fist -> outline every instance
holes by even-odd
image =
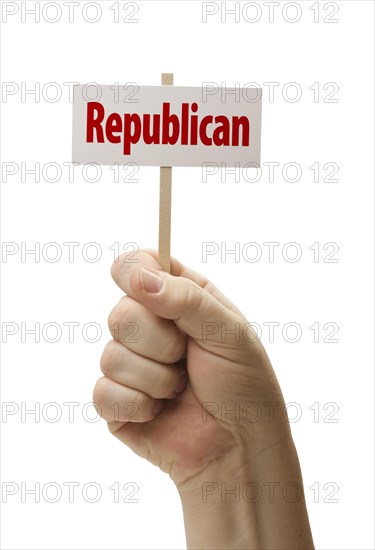
[[[105,347],[101,360],[102,377],[95,386],[93,400],[112,433],[135,452],[160,467],[178,484],[200,472],[213,460],[217,460],[235,447],[262,438],[266,447],[271,424],[266,415],[265,403],[274,402],[283,403],[281,392],[265,350],[243,314],[208,280],[172,259],[171,274],[163,272],[157,261],[156,251],[138,251],[131,263],[127,255],[122,255],[112,266],[112,277],[125,294],[109,315],[109,325],[113,338]],[[272,439],[281,426],[276,419],[272,427]],[[257,410],[257,422],[249,421],[253,416]]]

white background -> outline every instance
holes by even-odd
[[[185,548],[184,530],[179,499],[171,480],[110,436],[104,421],[88,422],[93,385],[100,375],[99,358],[110,335],[106,325],[107,315],[121,295],[108,273],[115,254],[112,245],[134,242],[140,247],[157,247],[158,168],[141,168],[132,182],[115,183],[113,170],[104,166],[98,182],[85,181],[81,168],[75,168],[74,182],[68,182],[71,145],[72,106],[64,82],[79,82],[159,84],[161,72],[174,72],[176,85],[199,86],[208,81],[233,85],[255,82],[263,87],[262,162],[278,162],[273,183],[264,164],[259,182],[248,181],[253,174],[242,174],[239,183],[230,174],[222,183],[219,173],[203,183],[200,168],[173,168],[172,254],[210,279],[262,328],[262,340],[269,353],[287,403],[295,402],[288,414],[301,417],[292,427],[301,463],[313,535],[317,549],[373,549],[373,319],[372,315],[373,239],[373,32],[374,4],[370,1],[336,1],[337,14],[329,16],[335,6],[321,1],[312,12],[313,1],[297,3],[302,18],[293,24],[294,6],[282,14],[282,1],[271,24],[265,3],[258,1],[259,21],[248,23],[256,9],[222,20],[219,13],[202,22],[202,2],[139,2],[138,23],[115,23],[112,6],[117,3],[122,17],[124,2],[99,2],[102,14],[96,24],[84,20],[95,17],[95,7],[77,6],[74,23],[70,23],[66,6],[57,24],[27,16],[23,23],[21,10],[1,24],[2,81],[16,83],[20,92],[2,99],[2,171],[13,162],[19,171],[2,184],[2,240],[14,249],[41,245],[40,262],[30,255],[3,256],[2,328],[19,330],[2,345],[2,398],[15,413],[2,418],[2,481],[20,489],[3,504],[2,547],[6,549],[102,549]],[[28,485],[54,483],[62,487],[61,501],[52,504],[53,490],[37,504],[32,494],[21,500],[21,483]],[[55,103],[28,94],[22,103],[22,81],[28,89],[51,82],[60,85],[63,97]],[[40,333],[47,322],[61,325],[62,337],[56,344],[22,333],[22,322],[29,328],[40,322]],[[116,503],[110,485],[136,482],[138,503]],[[49,163],[61,164],[62,178],[53,184],[54,169],[36,176],[21,174],[21,162],[27,169],[40,162],[40,171]],[[89,503],[83,497],[83,486],[92,481],[103,490],[99,502]],[[100,340],[91,344],[81,331],[86,323],[97,323],[103,330]],[[293,344],[281,334],[286,323],[299,324],[301,339]],[[214,242],[222,252],[202,260],[203,242]],[[298,182],[289,182],[295,172],[281,169],[289,162],[299,163],[302,174]],[[63,250],[58,262],[47,261],[55,251],[42,248],[53,241]],[[262,255],[258,262],[250,262],[249,242],[258,243]],[[22,420],[21,407],[35,408],[37,402],[41,408],[39,423],[30,413]],[[54,411],[43,407],[53,401],[63,410],[61,420],[51,423]],[[326,323],[338,324],[337,343],[323,342],[332,329]],[[294,241],[303,253],[300,261],[292,262],[293,249],[283,246]],[[336,262],[323,261],[334,248],[323,249],[325,243],[337,243]],[[326,163],[338,164],[337,182],[323,181],[332,170]],[[69,343],[67,321],[79,323],[73,343]],[[79,482],[73,503],[68,500],[67,482]],[[280,322],[271,343],[264,322]],[[289,83],[295,81],[303,92],[300,100],[293,103],[293,89]],[[78,242],[72,263],[63,242]],[[269,261],[267,242],[278,242],[274,262]],[[102,255],[97,262],[86,261],[96,251],[89,243],[95,242]],[[77,402],[73,422],[69,423],[67,402]],[[272,102],[266,82],[279,82]],[[315,343],[311,325],[319,323],[319,341]],[[319,181],[314,183],[313,163],[320,165]],[[240,256],[226,255],[224,250],[239,247]],[[323,101],[339,86],[333,104]],[[318,242],[319,258],[308,248]],[[324,22],[324,18],[338,19],[337,23]],[[120,490],[121,500],[131,491]],[[52,6],[47,19],[56,16]]]

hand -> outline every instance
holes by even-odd
[[[284,403],[280,388],[265,350],[242,313],[205,278],[172,259],[170,274],[161,271],[154,251],[141,251],[136,254],[137,262],[132,264],[124,254],[113,264],[112,275],[119,287],[126,293],[110,314],[109,323],[114,339],[106,346],[100,363],[104,376],[97,382],[93,398],[113,434],[137,453],[170,474],[178,489],[182,502],[188,548],[231,549],[268,549],[309,550],[314,549],[305,503],[299,462],[283,407]],[[291,498],[285,498],[284,487],[292,487],[297,493]],[[264,489],[272,486],[275,490],[271,498]],[[249,488],[258,487],[255,496]]]
[[[220,459],[235,447],[252,442],[258,452],[289,432],[288,424],[281,418],[279,406],[283,403],[281,392],[265,350],[241,312],[206,279],[172,259],[171,274],[161,271],[154,251],[141,251],[136,254],[137,263],[130,263],[126,255],[122,255],[112,266],[112,275],[116,283],[126,294],[115,307],[108,318],[115,338],[106,345],[101,361],[101,369],[105,376],[98,381],[94,393],[94,401],[108,424],[110,431],[137,453],[170,474],[177,485],[203,471],[210,462]],[[277,403],[276,417],[271,422],[269,402]],[[129,337],[135,326],[138,331]]]

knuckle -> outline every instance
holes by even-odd
[[[111,267],[111,275],[114,281],[118,281],[121,277],[121,273],[125,270],[131,269],[132,265],[139,262],[138,255],[140,251],[130,250],[132,251],[125,252],[121,254],[116,258]]]
[[[100,366],[102,373],[106,376],[110,378],[113,372],[115,363],[116,351],[116,341],[112,340],[108,342],[103,351],[100,361]]]
[[[117,257],[113,263],[112,262],[111,271],[111,275],[114,281],[115,281],[119,278],[118,277],[120,266],[120,257]]]
[[[111,331],[112,331],[113,327],[119,322],[119,304],[116,304],[116,305],[111,311],[108,316],[108,325]]]
[[[99,378],[96,383],[93,392],[93,402],[94,406],[98,405],[97,409],[100,415],[100,411],[104,403],[107,401],[108,397],[108,389],[107,380],[105,376],[104,376],[100,378]]]
[[[137,305],[135,301],[127,296],[123,296],[111,311],[108,317],[108,325],[112,333],[117,333],[121,325],[127,322],[136,318]]]

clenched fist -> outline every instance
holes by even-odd
[[[201,546],[206,535],[197,534],[194,516],[202,503],[201,488],[205,479],[246,480],[250,474],[268,480],[271,474],[287,480],[291,476],[302,486],[298,462],[287,421],[282,414],[283,400],[279,386],[265,350],[243,314],[205,278],[172,259],[171,274],[164,272],[158,264],[156,251],[138,251],[134,259],[122,254],[112,266],[112,277],[125,294],[109,315],[109,323],[114,339],[107,344],[101,359],[101,369],[104,375],[96,384],[93,399],[112,433],[135,452],[168,473],[176,484],[183,500],[189,543]],[[240,513],[249,523],[236,541],[229,534],[231,529],[218,513],[218,521],[213,520],[212,530],[226,529],[216,543],[214,534],[209,539],[212,548],[230,548],[232,543],[238,548],[262,548],[261,523],[251,506]],[[302,536],[299,530],[295,546],[287,533],[285,548],[311,548],[312,543],[303,501],[303,507],[283,511],[281,522],[285,529],[290,514],[300,522],[307,546],[299,546]],[[260,507],[269,522],[264,540],[282,546],[277,521],[277,508]],[[272,520],[275,525],[276,539],[272,538]],[[189,523],[193,524],[189,535]],[[254,291],[249,283],[249,292]]]

